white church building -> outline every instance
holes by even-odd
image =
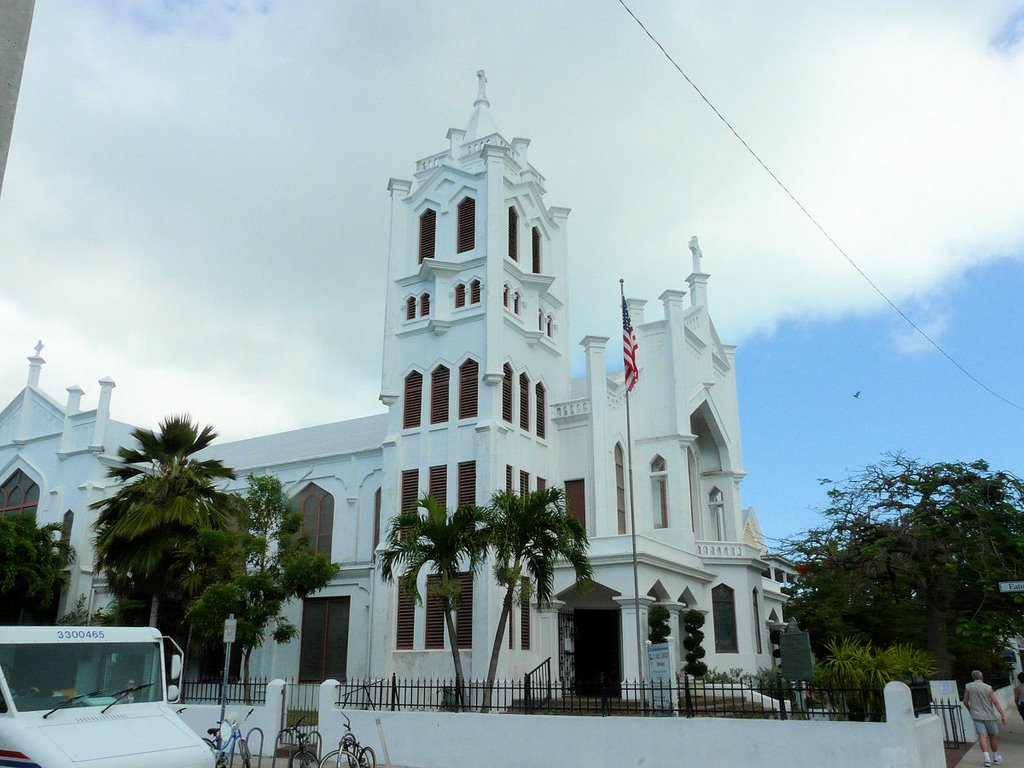
[[[595,586],[578,595],[569,566],[558,569],[554,604],[516,606],[499,666],[499,679],[521,675],[548,659],[565,682],[635,679],[650,606],[663,603],[672,615],[672,635],[680,637],[680,615],[691,608],[704,612],[708,667],[755,669],[772,666],[768,627],[782,621],[788,570],[782,560],[768,553],[752,510],[741,508],[742,457],[733,347],[721,343],[710,316],[707,282],[696,237],[690,243],[691,272],[658,296],[659,304],[627,299],[639,343],[640,382],[630,394],[633,489],[629,483],[624,375],[606,372],[607,337],[583,336],[586,375],[571,377],[569,253],[565,242],[571,211],[545,203],[545,178],[529,163],[529,139],[506,139],[493,123],[481,72],[478,96],[465,129],[450,129],[442,151],[417,161],[411,179],[391,178],[381,398],[387,413],[216,445],[208,452],[236,470],[240,490],[249,474],[275,474],[302,511],[311,545],[341,565],[337,577],[321,593],[287,608],[301,635],[287,646],[267,643],[253,655],[253,673],[312,681],[334,678],[452,677],[450,643],[457,643],[469,678],[485,677],[503,593],[488,570],[465,579],[455,638],[448,637],[435,600],[416,604],[380,579],[375,565],[383,531],[397,510],[428,491],[449,504],[486,503],[495,490],[564,487],[569,509],[589,531]],[[82,389],[72,385],[61,403],[41,389],[41,345],[29,359],[28,385],[0,411],[0,515],[32,512],[40,523],[60,522],[77,551],[61,610],[71,609],[82,594],[93,611],[108,601],[102,574],[94,571],[90,504],[112,493],[107,473],[134,427],[111,419],[112,380],[102,379],[96,409],[81,411]],[[639,598],[634,590],[630,497],[634,500]],[[671,646],[679,669],[681,643]]]

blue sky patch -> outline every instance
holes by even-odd
[[[992,44],[996,49],[1007,51],[1015,47],[1024,37],[1024,8],[1020,8],[1009,17],[992,39]]]

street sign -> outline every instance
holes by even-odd
[[[224,625],[224,635],[223,642],[227,644],[235,642],[237,629],[237,621],[232,613],[230,618],[226,619]]]
[[[1017,580],[1013,581],[1000,581],[998,584],[999,593],[1020,593],[1024,592],[1024,580]]]

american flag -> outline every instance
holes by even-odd
[[[639,374],[636,357],[638,348],[636,335],[632,325],[625,297],[622,296],[623,346],[625,373],[625,384],[627,392],[631,391],[639,379]]]

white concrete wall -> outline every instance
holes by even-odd
[[[247,736],[252,754],[272,755],[275,741],[283,720],[284,697],[283,692],[285,684],[284,680],[277,679],[268,683],[264,702],[252,705],[231,704],[226,707],[226,720],[245,718],[250,709],[255,710],[241,726],[243,734]],[[186,725],[201,737],[207,737],[209,728],[217,727],[220,719],[220,706],[213,704],[182,704],[172,707],[183,710],[178,714]],[[261,750],[259,737],[252,732],[258,727],[262,732],[265,739]]]
[[[735,765],[762,768],[790,768],[802,765],[827,765],[831,768],[862,768],[869,765],[890,768],[944,768],[945,761],[940,722],[934,715],[913,718],[909,689],[901,683],[890,683],[886,690],[887,723],[781,721],[708,718],[571,717],[567,716],[432,713],[347,710],[356,739],[377,751],[378,763],[419,768],[522,768],[621,768],[625,766],[669,766],[681,764],[709,766]],[[326,747],[337,744],[343,732],[343,718],[334,703],[337,694],[333,680],[322,685],[319,727]]]

